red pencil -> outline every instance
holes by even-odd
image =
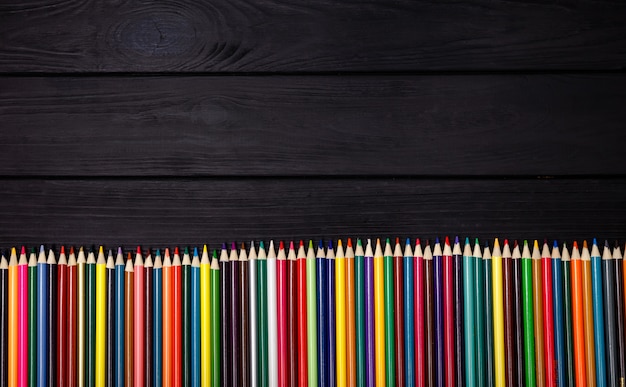
[[[556,365],[554,341],[554,333],[553,328],[554,324],[553,313],[552,266],[552,258],[546,241],[544,241],[541,260],[542,265],[543,291],[544,339],[545,366],[546,376],[546,386],[556,386]]]
[[[396,384],[399,387],[405,387],[405,362],[404,339],[404,309],[403,286],[403,254],[400,245],[399,238],[396,238],[396,243],[394,251],[394,305],[394,318],[395,350],[396,370],[395,368]]]
[[[56,354],[57,370],[57,384],[64,387],[67,383],[66,375],[67,369],[67,333],[66,329],[67,317],[67,260],[64,246],[62,245],[57,266],[57,329],[57,350]]]
[[[425,347],[425,335],[424,324],[425,320],[424,309],[424,262],[420,239],[416,239],[416,244],[414,254],[414,316],[415,314],[414,322],[415,364],[416,387],[424,387],[426,382],[425,366],[426,362],[424,347]]]
[[[452,252],[448,237],[446,235],[443,256],[443,293],[444,323],[444,347],[445,369],[445,385],[449,387],[453,387],[455,383],[455,365],[454,326],[454,294],[453,269]]]
[[[67,301],[68,307],[67,322],[68,326],[67,345],[67,387],[75,387],[77,383],[76,352],[76,342],[77,338],[76,333],[77,306],[76,302],[77,293],[77,270],[75,253],[73,247],[71,247],[69,257],[67,271],[68,284],[67,289]]]
[[[143,386],[145,383],[144,363],[145,339],[145,316],[144,279],[145,275],[143,258],[141,253],[141,249],[138,245],[134,265],[134,289],[133,293],[134,299],[134,371],[134,386]]]
[[[298,360],[298,387],[308,387],[308,374],[307,341],[307,305],[306,282],[306,255],[303,242],[301,239],[296,261],[297,267],[297,285],[298,331],[298,344],[297,346],[298,352],[297,356]]]
[[[173,370],[173,386],[180,386],[182,383],[182,316],[182,274],[181,261],[178,247],[176,247],[172,264],[173,268]]]
[[[278,387],[288,386],[289,376],[287,349],[287,283],[286,258],[283,241],[280,241],[276,264],[277,303],[278,361]]]

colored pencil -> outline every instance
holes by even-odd
[[[37,300],[37,258],[35,248],[32,248],[29,258],[29,314],[28,318],[29,322],[29,364],[28,385],[31,387],[35,387],[37,383],[37,309],[38,305]],[[75,321],[76,311],[74,308],[74,321]],[[76,308],[75,297],[73,298],[75,308]],[[71,387],[75,387],[75,384],[70,384]],[[2,367],[6,369],[3,362]],[[74,278],[75,284],[76,282],[76,278]],[[74,363],[74,371],[76,369]],[[7,296],[5,293],[3,296]],[[72,366],[71,362],[69,365]]]
[[[8,267],[8,354],[8,386],[18,386],[18,288],[18,260],[15,247],[12,247]],[[56,319],[56,315],[53,317]]]
[[[619,247],[617,241],[613,250],[613,259],[615,260],[616,276],[616,304],[618,336],[619,369],[618,380],[618,385],[624,385],[626,382],[626,331],[626,322],[624,304],[626,300],[624,297],[624,280],[623,276],[624,272],[623,268],[622,255]]]
[[[482,256],[483,262],[485,287],[484,292],[485,330],[485,353],[486,357],[485,362],[485,375],[486,373],[485,385],[489,387],[495,386],[495,379],[494,344],[494,313],[492,277],[492,256],[487,242],[486,241]]]
[[[258,386],[265,387],[269,386],[268,341],[268,288],[267,283],[268,279],[267,266],[267,256],[264,243],[260,240],[257,267],[257,296],[258,314],[257,318],[258,332]]]
[[[347,371],[346,380],[347,386],[356,386],[357,379],[356,372],[356,363],[357,359],[356,346],[356,321],[355,286],[355,258],[352,240],[348,238],[345,256],[346,260],[346,341],[346,365]]]
[[[364,298],[365,328],[365,386],[372,387],[376,385],[376,355],[375,332],[375,309],[374,270],[374,254],[372,251],[371,240],[368,239],[364,256]]]
[[[361,239],[357,239],[357,245],[355,251],[354,265],[355,267],[355,283],[354,287],[355,297],[355,338],[356,360],[356,386],[366,386],[366,331],[365,324],[366,326],[365,298],[364,253]]]
[[[220,284],[220,304],[224,307],[220,314],[221,327],[220,332],[220,342],[227,343],[231,341],[230,335],[232,328],[231,326],[232,322],[231,314],[232,310],[229,306],[232,304],[231,293],[231,288],[230,284],[232,267],[225,243],[222,243],[219,262],[221,279]],[[232,386],[232,358],[233,347],[231,342],[231,345],[225,345],[221,347],[221,355],[220,376],[224,386],[228,387]],[[215,364],[220,364],[216,362],[212,362]]]
[[[26,387],[28,384],[28,351],[29,347],[28,326],[28,263],[26,255],[26,248],[22,246],[17,268],[17,347],[17,385],[20,387]],[[64,337],[63,348],[67,345],[66,337]],[[67,361],[64,355],[63,364]],[[66,356],[66,350],[62,353]],[[64,296],[68,297],[64,292]],[[67,315],[63,317],[67,319]],[[65,319],[62,323],[65,323]]]
[[[125,308],[125,266],[122,248],[119,246],[117,253],[115,264],[115,313],[115,349],[114,386],[120,387],[124,385],[124,367],[125,363],[124,354],[125,324],[125,318],[124,314]]]
[[[297,386],[298,381],[297,344],[298,346],[297,335],[297,329],[299,317],[297,314],[297,286],[296,253],[293,241],[290,241],[289,251],[287,259],[287,349],[288,375],[287,386]]]
[[[415,380],[415,385],[420,386],[424,386],[426,382],[425,365],[426,361],[425,354],[425,334],[424,301],[425,297],[424,272],[424,260],[421,245],[419,237],[416,241],[413,257],[413,297],[414,319],[413,329],[414,333],[414,348]]]
[[[200,358],[201,364],[201,386],[206,387],[211,386],[212,382],[211,375],[220,368],[220,364],[215,365],[211,360],[212,345],[211,340],[212,336],[211,325],[211,277],[210,268],[211,264],[208,253],[207,246],[204,244],[200,265],[200,310],[201,320],[200,324],[201,346],[200,345],[201,354]],[[224,345],[223,348],[228,346]]]
[[[255,387],[258,385],[258,330],[257,332],[258,310],[257,308],[258,304],[257,288],[258,284],[257,279],[257,254],[254,246],[254,242],[250,242],[250,251],[248,256],[249,270],[249,337],[250,342],[249,346],[250,350],[250,386]]]
[[[456,382],[456,363],[455,334],[454,285],[454,270],[452,252],[448,237],[446,236],[444,244],[443,254],[442,258],[443,268],[442,276],[443,280],[442,284],[443,296],[443,327],[444,345],[443,349],[444,357],[444,385],[450,387],[454,386]],[[433,255],[442,255],[437,252],[437,244],[435,248],[436,253]]]
[[[210,267],[211,281],[211,329],[212,339],[211,343],[212,347],[211,352],[211,358],[213,362],[218,364],[225,359],[220,359],[220,349],[221,345],[220,336],[220,314],[221,308],[220,300],[220,269],[217,257],[217,252],[215,249]],[[212,374],[212,386],[219,386],[221,382],[220,367],[215,365]]]
[[[535,346],[536,382],[538,387],[545,386],[546,382],[544,332],[543,293],[543,273],[541,255],[539,251],[538,243],[535,239],[532,254],[533,290],[533,308],[534,326]]]
[[[278,371],[277,376],[277,386],[288,386],[289,374],[287,332],[288,309],[287,302],[287,260],[283,241],[279,242],[279,251],[276,260],[276,265],[277,311],[277,367]]]
[[[394,248],[393,267],[393,282],[394,312],[393,320],[394,324],[395,374],[395,384],[399,387],[404,387],[406,384],[405,347],[404,306],[404,294],[403,290],[404,278],[404,261],[403,254],[398,237],[396,241]]]
[[[328,289],[327,295],[328,299],[327,305],[328,309],[327,322],[328,320],[328,377],[329,387],[336,387],[336,336],[335,303],[335,255],[332,243],[332,240],[329,240],[326,258]]]
[[[182,364],[182,332],[183,328],[182,323],[182,269],[179,248],[176,246],[172,262],[172,309],[173,313],[172,320],[172,346],[173,356],[172,379],[172,385],[179,386],[182,384]]]
[[[337,251],[335,259],[335,300],[336,312],[335,316],[336,338],[336,360],[334,366],[336,370],[336,385],[339,387],[347,387],[347,357],[346,317],[346,261],[341,239],[337,241]]]
[[[307,339],[308,341],[307,322],[308,318],[307,314],[306,295],[306,254],[304,248],[304,243],[301,239],[298,250],[296,262],[297,268],[297,314],[298,328],[297,335],[298,341],[297,345],[298,373],[298,387],[308,387],[308,378]]]
[[[100,246],[95,268],[95,321],[94,362],[94,385],[97,387],[104,387],[106,384],[106,303],[106,260],[102,246]]]
[[[472,256],[474,260],[474,274],[475,280],[474,284],[475,306],[474,312],[476,331],[476,384],[481,387],[486,385],[486,352],[485,347],[486,343],[485,332],[485,299],[484,295],[485,289],[485,278],[484,267],[481,250],[478,238],[475,238],[474,247],[472,252]]]
[[[557,381],[556,367],[557,367],[556,359],[554,333],[554,303],[553,292],[552,261],[547,242],[544,241],[541,257],[542,271],[543,301],[542,299],[544,323],[543,325],[544,339],[544,349],[545,353],[544,357],[545,363],[546,386],[555,386]]]
[[[605,331],[604,340],[605,338],[606,378],[609,386],[618,386],[619,365],[618,352],[617,320],[616,311],[615,288],[616,288],[615,277],[615,262],[609,248],[608,241],[605,241],[601,262],[601,277],[602,285]]]
[[[267,293],[266,299],[267,307],[267,337],[268,359],[267,363],[268,375],[268,380],[269,386],[273,386],[277,385],[278,379],[278,336],[277,310],[276,265],[276,255],[273,240],[271,240],[269,246],[266,263],[267,265],[266,275],[267,275],[266,281]]]
[[[595,330],[594,325],[593,302],[594,304],[592,277],[591,259],[589,253],[586,241],[583,241],[583,247],[581,257],[583,273],[583,289],[584,311],[585,345],[587,384],[590,387],[596,387],[596,363],[594,337]]]
[[[375,345],[375,370],[376,386],[380,387],[386,385],[386,338],[387,338],[385,321],[384,304],[384,257],[379,238],[377,240],[373,261],[374,319],[374,329],[375,335],[374,339]]]
[[[563,284],[563,271],[561,257],[557,242],[555,239],[551,255],[552,275],[553,305],[554,340],[556,364],[556,381],[559,385],[563,385],[566,381],[566,367],[565,338],[564,313]]]
[[[456,236],[452,254],[453,268],[454,311],[455,343],[455,363],[456,367],[455,372],[455,385],[462,385],[466,383],[465,364],[464,321],[464,294],[463,290],[464,286],[463,279],[463,262],[462,253],[458,236]]]
[[[425,386],[436,386],[436,368],[435,345],[436,340],[435,335],[435,315],[434,284],[434,265],[432,253],[430,246],[427,241],[423,256],[424,268],[424,354]],[[418,244],[417,249],[420,249]]]
[[[384,348],[385,370],[385,378],[387,386],[395,386],[395,347],[394,343],[395,339],[394,326],[394,295],[393,272],[393,255],[389,238],[387,238],[383,255],[383,279],[382,283],[384,292],[383,293],[384,329],[385,338],[383,348]]]
[[[515,327],[514,333],[515,339],[514,354],[514,361],[516,365],[516,374],[517,386],[521,387],[526,386],[524,370],[524,348],[523,325],[522,275],[521,256],[520,249],[517,240],[514,243],[514,247],[512,257],[512,263],[513,273],[512,277],[513,281],[513,294],[514,314],[513,312]]]
[[[48,322],[47,340],[48,358],[47,356],[48,364],[48,386],[53,387],[57,386],[57,371],[56,367],[57,339],[56,325],[58,301],[57,294],[58,287],[57,268],[57,260],[53,249],[51,248],[48,255],[48,316],[47,314]],[[95,306],[95,301],[92,305],[92,311]],[[91,358],[93,365],[93,355]],[[91,293],[93,299],[94,293]],[[95,317],[95,313],[91,315]],[[94,332],[92,325],[92,332]],[[95,281],[91,281],[95,284]]]
[[[503,287],[502,291],[503,295],[504,335],[504,370],[506,385],[512,387],[518,387],[516,375],[517,371],[516,367],[515,334],[516,327],[514,317],[514,295],[513,280],[512,255],[509,244],[505,238],[502,251],[502,271]]]
[[[181,312],[182,310],[181,323],[182,336],[181,340],[182,382],[182,386],[187,387],[191,385],[191,335],[192,335],[191,328],[191,258],[189,252],[189,248],[185,247],[181,264]]]
[[[328,358],[328,331],[329,327],[328,320],[328,280],[327,261],[323,249],[323,243],[321,240],[317,248],[316,260],[317,282],[318,283],[317,294],[317,304],[318,350],[319,384],[325,386],[330,384],[328,380],[329,376],[328,367],[329,369]]]
[[[607,369],[605,347],[605,327],[603,301],[602,276],[602,259],[595,238],[594,239],[590,257],[591,261],[591,273],[592,285],[593,307],[594,331],[594,339],[596,366],[596,386],[603,387],[607,385]]]
[[[193,257],[191,261],[190,276],[190,364],[190,385],[193,387],[201,387],[201,367],[200,363],[201,349],[201,332],[200,328],[201,324],[200,301],[200,260],[197,247],[194,250]]]
[[[318,385],[318,370],[317,347],[317,332],[316,307],[317,303],[316,260],[312,240],[310,240],[307,253],[306,262],[306,282],[307,304],[307,363],[308,385],[313,387]]]
[[[0,260],[0,342],[0,383],[3,387],[8,385],[8,331],[9,309],[8,305],[9,301],[9,292],[8,263],[4,254],[2,254]],[[43,382],[42,386],[46,386]]]
[[[80,247],[77,260],[77,323],[77,383],[79,387],[85,386],[85,366],[86,356],[85,352],[86,348],[86,339],[85,335],[86,331],[86,302],[85,298],[86,294],[86,260],[83,247]],[[42,275],[38,268],[38,276]]]
[[[402,284],[404,296],[403,300],[404,320],[404,342],[405,366],[405,385],[412,386],[416,386],[415,353],[415,316],[414,293],[414,261],[413,252],[410,239],[407,238],[403,255],[403,280]]]
[[[521,256],[522,276],[521,282],[522,292],[522,296],[524,339],[524,364],[526,385],[530,387],[537,387],[536,376],[535,347],[534,314],[533,299],[533,263],[532,256],[529,249],[527,241],[525,240]]]
[[[568,386],[575,386],[574,354],[573,337],[572,309],[571,280],[571,262],[570,255],[565,243],[563,245],[562,259],[563,273],[563,312],[565,340],[565,354],[566,358],[565,363],[565,384]]]
[[[70,246],[70,252],[68,262],[68,313],[67,317],[68,327],[68,332],[67,341],[68,339],[67,363],[68,367],[67,372],[68,387],[75,387],[78,385],[77,378],[77,287],[78,283],[77,272],[77,263],[74,248]],[[30,265],[35,262],[34,253],[32,253]],[[35,340],[35,336],[31,336],[31,340]],[[31,272],[31,276],[33,272],[36,276],[36,270]]]
[[[251,382],[250,375],[250,309],[249,270],[249,265],[248,258],[244,243],[242,243],[239,254],[240,268],[240,275],[239,282],[241,302],[240,305],[240,331],[241,333],[240,340],[242,351],[239,362],[241,367],[241,387],[249,387]]]
[[[475,303],[474,286],[475,281],[474,274],[474,260],[471,249],[469,238],[466,238],[463,253],[463,285],[464,319],[464,332],[465,372],[466,378],[463,383],[468,387],[476,387],[476,366],[475,362],[476,352],[475,318],[474,316],[475,308],[474,301]],[[455,242],[455,253],[458,244]]]
[[[154,367],[152,359],[153,359],[154,338],[154,323],[153,318],[154,312],[153,293],[153,277],[154,263],[149,249],[144,264],[144,317],[145,321],[144,332],[145,337],[144,342],[144,369],[145,387],[152,387],[154,384]]]
[[[241,302],[240,287],[239,283],[240,279],[240,265],[237,250],[236,243],[232,241],[229,259],[231,267],[230,270],[230,278],[228,282],[230,287],[230,301],[228,306],[224,305],[223,308],[230,308],[230,342],[232,346],[231,357],[228,363],[231,368],[232,382],[233,387],[241,384],[240,370],[240,364],[242,348],[240,340],[241,336],[240,327],[240,306]]]
[[[178,386],[174,378],[175,357],[174,340],[175,331],[174,330],[174,299],[175,289],[174,270],[172,265],[172,261],[169,248],[166,248],[163,263],[163,312],[162,323],[163,345],[162,349],[163,355],[163,386],[167,387],[174,386]]]
[[[493,315],[494,355],[495,386],[505,386],[506,382],[505,375],[506,363],[504,343],[504,323],[503,296],[502,292],[503,288],[502,257],[499,244],[497,237],[494,243],[492,259]]]
[[[133,361],[134,351],[133,347],[134,343],[134,268],[132,260],[131,253],[129,252],[127,257],[124,276],[124,289],[125,293],[124,298],[124,335],[124,383],[125,387],[130,387],[134,386],[134,379],[133,375],[134,369]],[[166,352],[164,347],[164,349],[164,355]],[[165,358],[163,363],[166,363]]]
[[[445,315],[445,307],[444,302],[445,298],[444,291],[444,272],[442,252],[438,237],[436,238],[435,245],[433,252],[433,281],[434,289],[433,293],[435,309],[434,310],[434,319],[435,355],[434,361],[435,365],[435,382],[437,386],[442,386],[446,385],[446,372],[448,367],[454,367],[454,362],[445,364]]]
[[[109,250],[106,267],[106,346],[106,358],[105,362],[106,366],[106,386],[114,386],[114,365],[115,359],[114,355],[115,341],[114,343],[115,335],[114,329],[115,325],[115,263],[112,250]]]
[[[572,274],[571,278],[572,286],[572,308],[574,355],[575,378],[576,386],[587,387],[587,372],[586,365],[584,313],[584,298],[583,269],[578,247],[576,242],[574,242],[571,258],[572,266]]]

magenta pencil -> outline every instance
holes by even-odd
[[[415,355],[415,365],[416,387],[424,387],[426,380],[425,376],[424,329],[424,269],[423,256],[420,239],[417,239],[414,254],[414,314],[415,312],[414,327]],[[408,326],[406,329],[410,329]]]
[[[18,264],[18,354],[17,363],[18,367],[17,374],[17,383],[19,387],[26,387],[28,384],[28,300],[28,263],[24,246],[22,246],[21,252]]]
[[[455,326],[454,317],[454,297],[453,274],[453,269],[452,252],[448,237],[446,235],[443,253],[443,304],[444,326],[444,347],[445,369],[445,386],[452,387],[455,383],[455,339],[454,330]]]

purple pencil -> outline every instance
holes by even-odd
[[[365,368],[366,374],[366,387],[374,387],[375,383],[375,348],[374,325],[374,313],[373,260],[373,253],[370,239],[368,239],[364,259],[364,285],[365,289],[364,293],[365,297],[365,339],[366,343],[365,347],[366,351],[366,364]]]

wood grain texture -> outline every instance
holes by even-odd
[[[529,0],[511,1],[472,0],[435,2],[423,0],[324,1],[228,0],[196,1],[187,0],[151,1],[96,1],[26,0],[0,4],[0,72],[283,72],[386,71],[574,69],[623,69],[626,62],[626,3],[620,0],[596,1],[587,0],[551,2]]]
[[[570,241],[574,238],[623,238],[626,234],[626,179],[592,180],[474,180],[382,179],[287,179],[280,179],[106,180],[31,180],[3,181],[0,187],[0,247],[46,243],[128,245],[162,246],[166,244],[193,244],[208,243],[213,246],[224,241],[361,236],[389,236],[432,237],[447,234],[464,236],[522,238],[557,238]]]
[[[114,77],[0,77],[0,114],[2,121],[0,163],[0,176],[196,176],[415,175],[601,175],[626,174],[623,152],[626,141],[625,123],[626,75],[534,75],[362,76]]]

